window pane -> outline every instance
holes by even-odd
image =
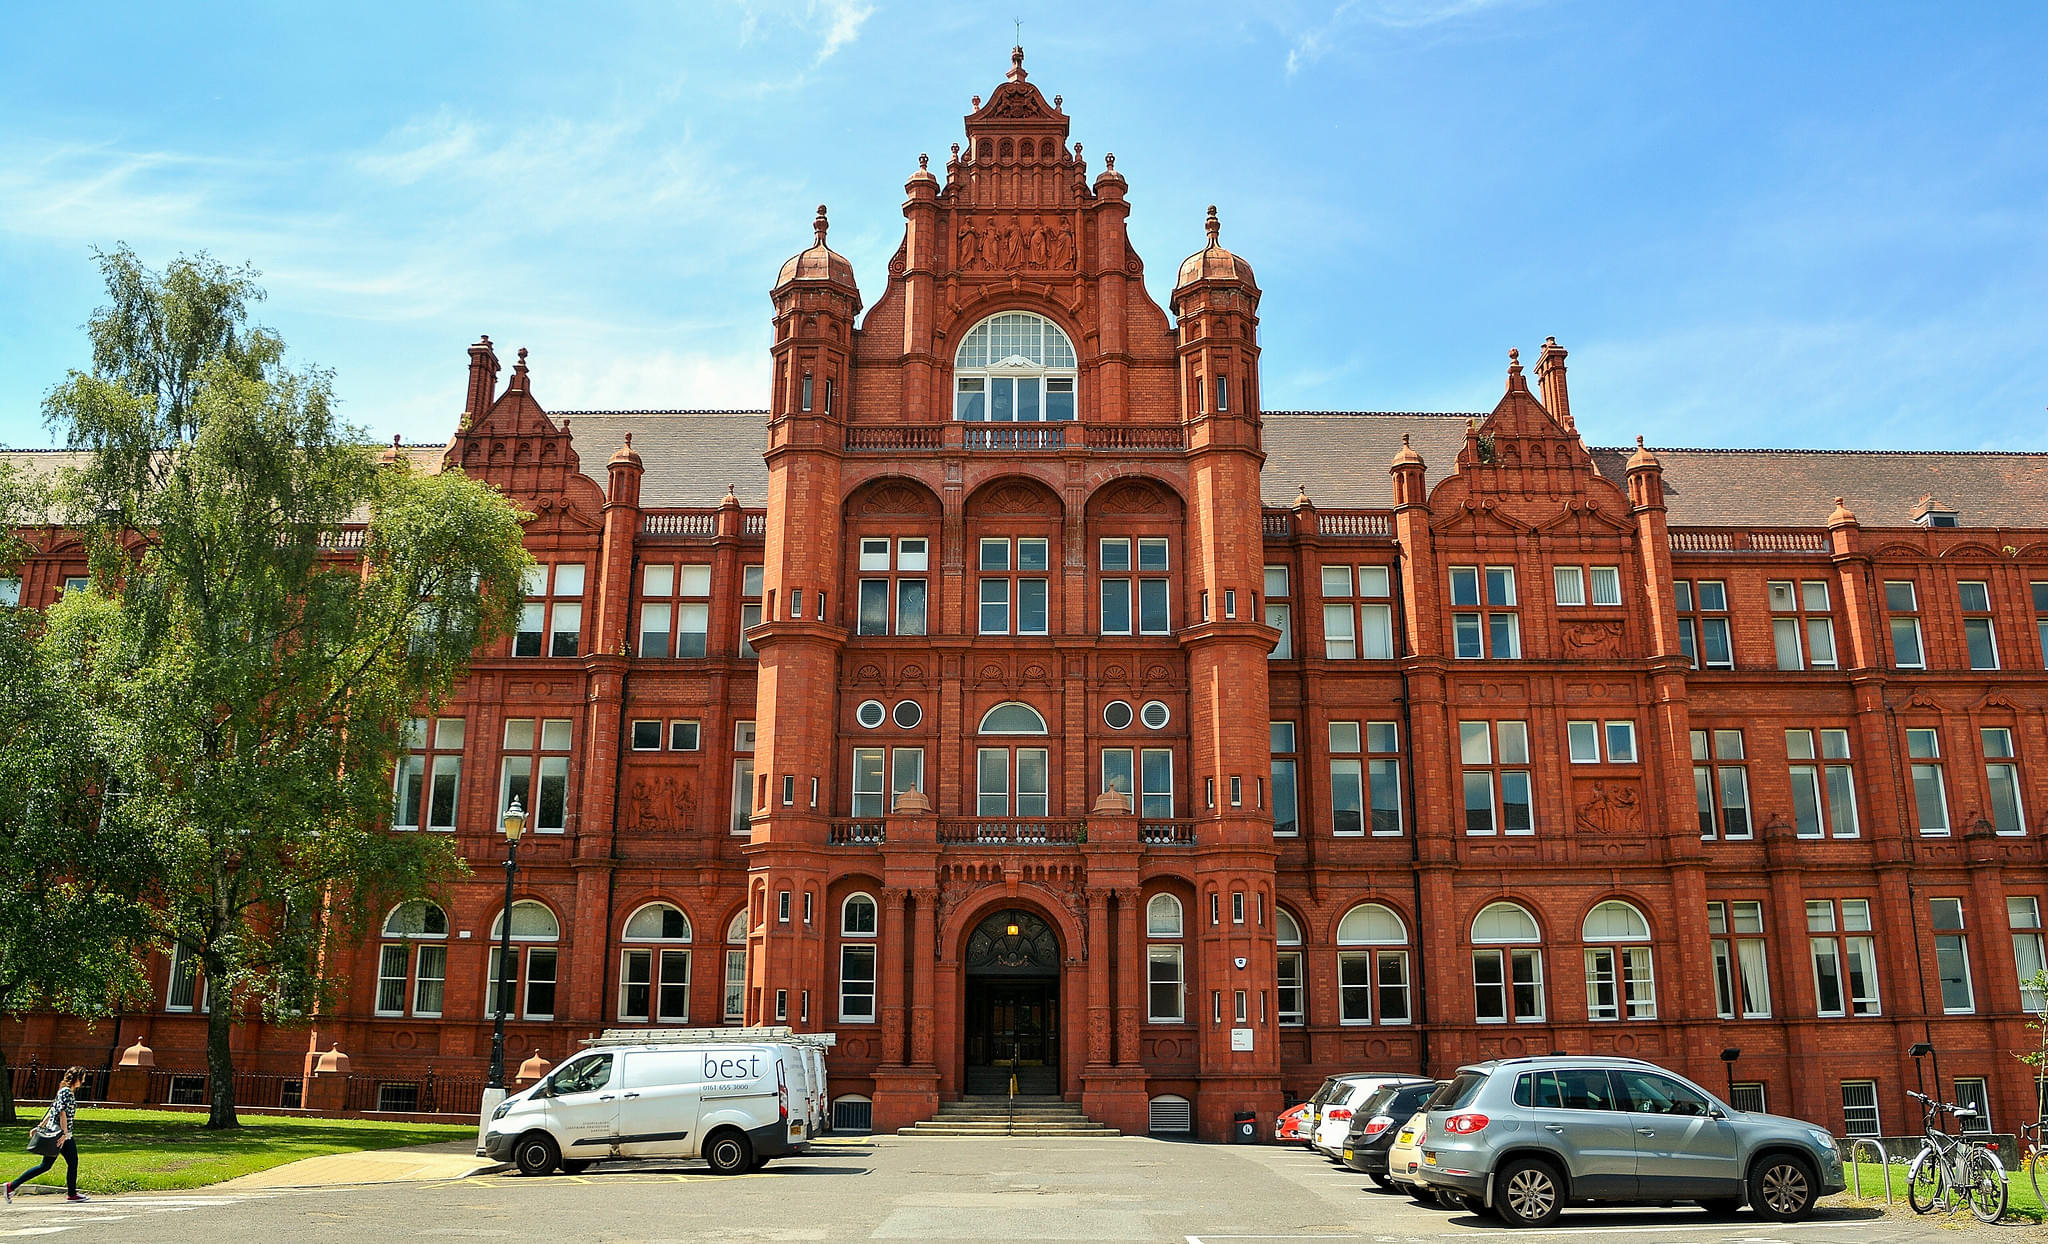
[[[1353,630],[1354,620],[1353,606],[1348,604],[1330,604],[1324,606],[1324,630],[1327,659],[1354,659],[1357,653]]]
[[[1357,570],[1357,593],[1360,597],[1375,598],[1384,598],[1390,594],[1390,572],[1386,566],[1359,566]]]
[[[1334,833],[1342,835],[1363,834],[1363,765],[1357,759],[1332,759],[1331,764],[1331,796]]]
[[[1606,741],[1609,763],[1632,763],[1636,760],[1633,722],[1607,722],[1606,727]]]
[[[1048,630],[1048,580],[1041,578],[1018,579],[1018,622],[1017,629],[1019,634],[1045,634]]]
[[[1998,665],[1992,623],[1989,618],[1966,618],[1963,623],[1970,665],[1971,669],[1996,669]]]
[[[1500,761],[1504,764],[1529,764],[1528,740],[1526,723],[1521,721],[1502,721],[1495,724],[1495,729],[1498,740]]]
[[[984,634],[1006,634],[1009,630],[1009,579],[985,578],[980,581],[980,632]]]
[[[688,598],[702,598],[710,595],[711,566],[702,564],[687,564],[679,567],[679,595]]]
[[[1141,538],[1137,542],[1138,570],[1164,572],[1169,568],[1169,541],[1164,538]]]
[[[1374,759],[1368,762],[1372,824],[1372,832],[1377,835],[1393,835],[1401,832],[1401,804],[1398,761]]]
[[[1130,579],[1104,579],[1101,583],[1101,629],[1104,634],[1129,634],[1131,630],[1131,610]]]
[[[889,608],[889,581],[885,579],[864,579],[859,582],[859,594],[857,624],[857,633],[867,635],[882,635],[888,633]]]
[[[1790,617],[1774,619],[1772,623],[1777,669],[1782,670],[1798,670],[1803,668],[1799,619]]]
[[[1533,817],[1530,774],[1525,771],[1503,771],[1500,776],[1502,829],[1507,834],[1525,834],[1533,832]]]
[[[1894,618],[1889,621],[1896,664],[1903,667],[1920,667],[1925,664],[1921,648],[1918,618]]]
[[[1150,634],[1163,634],[1169,630],[1168,604],[1168,581],[1163,579],[1140,580],[1140,631]]]
[[[896,633],[900,635],[919,636],[926,634],[926,601],[927,581],[922,579],[899,579],[897,583],[897,620]]]
[[[1459,726],[1461,761],[1468,765],[1487,765],[1492,763],[1490,722],[1460,722]]]
[[[1596,566],[1590,569],[1592,603],[1597,606],[1617,606],[1621,604],[1618,567]]]
[[[1031,572],[1043,572],[1049,568],[1048,557],[1048,541],[1043,538],[1020,538],[1017,542],[1017,567],[1020,571]]]
[[[1392,659],[1394,655],[1390,605],[1380,604],[1364,604],[1359,607],[1361,627],[1361,640],[1360,655],[1367,659]]]
[[[1728,621],[1724,618],[1703,618],[1701,622],[1705,663],[1709,668],[1731,668],[1733,664]]]
[[[1272,772],[1272,810],[1276,836],[1289,836],[1298,833],[1298,808],[1296,788],[1296,763],[1292,758],[1273,761]]]
[[[1555,603],[1561,606],[1579,606],[1585,603],[1583,576],[1581,568],[1560,566],[1553,569],[1555,596]]]
[[[1568,743],[1570,760],[1574,763],[1598,763],[1600,758],[1598,726],[1595,722],[1568,722]]]
[[[1269,604],[1265,606],[1265,624],[1279,632],[1277,642],[1269,655],[1272,660],[1292,660],[1291,639],[1291,607],[1285,604]]]
[[[1007,571],[1010,567],[1010,541],[1002,538],[983,538],[979,545],[979,568],[984,571]]]
[[[1493,779],[1490,771],[1465,771],[1463,778],[1465,817],[1465,829],[1468,834],[1492,834],[1495,830],[1493,800]]]
[[[1127,572],[1132,568],[1130,559],[1131,547],[1129,538],[1101,539],[1099,547],[1100,569],[1106,572]]]
[[[1451,594],[1451,603],[1455,605],[1471,606],[1479,604],[1479,571],[1473,567],[1453,567],[1450,572]]]

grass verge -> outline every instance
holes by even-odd
[[[79,1110],[74,1125],[79,1154],[79,1184],[82,1191],[108,1194],[197,1188],[311,1157],[475,1139],[475,1125],[426,1124],[372,1120],[343,1120],[244,1115],[239,1130],[206,1131],[204,1114],[125,1109],[95,1109],[88,1106]],[[28,1128],[41,1116],[38,1110],[27,1112],[26,1126],[0,1129],[0,1178],[13,1178],[40,1160],[25,1150]],[[61,1156],[53,1168],[33,1182],[63,1188],[65,1166]]]
[[[2008,1206],[2005,1222],[2040,1222],[2048,1219],[2041,1200],[2036,1194],[2025,1167],[2007,1171]],[[1844,1195],[1882,1203],[1885,1196],[1885,1178],[1883,1169],[1873,1162],[1865,1161],[1858,1167],[1844,1169],[1852,1185]],[[1907,1164],[1895,1162],[1890,1165],[1893,1208],[1907,1211]],[[1975,1223],[1968,1209],[1958,1199],[1953,1216],[1963,1221]],[[2048,1188],[2048,1168],[2041,1172],[2043,1186]],[[1931,1217],[1943,1215],[1938,1208]]]

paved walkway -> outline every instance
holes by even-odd
[[[308,1158],[212,1185],[207,1191],[235,1191],[276,1188],[328,1187],[378,1183],[432,1182],[463,1178],[472,1174],[499,1169],[500,1164],[475,1156],[473,1140],[429,1146],[365,1151]]]

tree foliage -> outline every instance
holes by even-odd
[[[410,716],[432,712],[462,676],[474,648],[511,632],[525,566],[520,513],[495,491],[452,470],[438,475],[382,464],[361,433],[339,420],[328,372],[286,368],[277,336],[246,324],[256,274],[197,256],[150,273],[124,248],[99,258],[112,303],[93,316],[94,371],[71,374],[45,398],[45,417],[90,459],[64,482],[70,521],[86,532],[96,578],[116,607],[52,610],[51,636],[81,657],[88,733],[123,790],[122,815],[147,831],[157,854],[159,935],[195,958],[209,985],[210,1127],[235,1125],[229,1027],[251,1009],[285,1022],[311,1015],[336,983],[322,960],[322,940],[359,930],[365,912],[429,891],[461,869],[447,839],[388,832],[393,770]]]
[[[150,932],[138,899],[150,882],[148,843],[117,815],[102,763],[87,738],[70,655],[46,638],[39,615],[21,608],[0,608],[0,1013],[48,1009],[89,1017],[101,1017],[146,989],[138,964]],[[36,482],[0,463],[0,576],[14,576],[32,548],[22,533],[48,506]],[[8,1059],[0,1049],[0,1122],[15,1123]]]

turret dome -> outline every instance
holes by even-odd
[[[1180,267],[1175,288],[1179,289],[1195,283],[1212,281],[1233,282],[1256,288],[1252,268],[1248,263],[1221,245],[1219,241],[1220,227],[1215,205],[1209,205],[1206,222],[1207,246],[1184,260]]]

